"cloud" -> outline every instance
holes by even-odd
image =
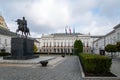
[[[84,34],[91,32],[93,34],[105,34],[111,30],[112,30],[113,27],[120,22],[120,9],[119,11],[120,4],[119,6],[120,1],[118,0],[78,0],[56,0],[28,0],[30,1],[24,0],[13,0],[9,1],[5,0],[1,0],[3,1],[0,4],[0,10],[2,11],[3,15],[5,18],[9,28],[11,29],[9,30],[15,31],[16,29],[16,23],[11,21],[12,19],[16,20],[15,19],[21,18],[24,16],[25,16],[28,22],[28,26],[30,29],[31,33],[35,36],[39,35],[43,33],[50,33],[65,32],[65,26],[67,25],[71,27],[71,30],[74,26],[76,30],[76,31]]]
[[[28,20],[29,26],[34,29],[31,30],[36,30],[35,28],[37,28],[37,31],[40,30],[41,32],[41,28],[45,30],[42,31],[44,31],[48,30],[48,29],[52,31],[53,28],[53,30],[55,29],[59,29],[55,31],[60,31],[60,29],[61,29],[65,30],[63,29],[66,25],[67,24],[68,24],[70,19],[69,18],[69,14],[67,5],[66,5],[59,1],[58,3],[56,0],[50,0],[52,1],[46,0],[42,0],[38,1],[38,0],[32,3],[28,2],[30,3],[24,2],[24,4],[21,0],[21,2],[14,2],[7,5],[6,6],[7,9],[11,10],[11,14],[9,14],[13,16],[15,15],[13,14],[17,14],[14,16],[18,16],[19,17],[13,17],[17,19],[17,18],[21,18],[24,15]],[[50,32],[48,31],[45,33]],[[12,11],[11,9],[12,7]],[[44,27],[45,26],[47,27]]]
[[[111,31],[112,30],[114,29],[112,27],[111,29],[111,24],[103,25],[99,25],[96,21],[92,21],[92,23],[88,26],[90,27],[87,27],[83,26],[86,27],[82,30],[83,32],[84,33],[90,31],[91,34],[94,35],[104,35]],[[112,26],[113,26],[113,25],[112,24]]]
[[[68,11],[67,6],[62,4],[63,3],[59,3],[54,0],[49,0],[51,1],[47,0],[42,0],[44,1],[36,2],[35,2],[27,12],[26,14],[30,16],[31,16],[31,20],[37,24],[40,25],[46,25],[46,23],[49,27],[54,28],[52,27],[56,28],[54,27],[60,27],[65,25],[69,22],[70,18],[69,20],[69,15]]]
[[[80,6],[78,8],[78,5],[76,9],[76,7],[74,7],[76,11],[75,11],[77,15],[74,16],[73,25],[74,23],[78,25],[76,26],[80,26],[77,29],[80,31],[78,32],[86,33],[90,32],[95,35],[100,35],[100,34],[102,35],[107,33],[111,31],[116,24],[120,23],[120,19],[119,21],[120,15],[119,15],[120,10],[118,9],[120,5],[119,6],[120,1],[118,0],[112,1],[114,0],[98,0],[98,2],[94,0],[92,0],[92,4],[91,2],[86,2],[84,4],[84,1],[82,2],[81,0],[81,4],[83,4],[85,5],[80,5],[79,0],[77,4]],[[73,15],[75,14],[74,12]]]
[[[120,7],[119,3],[120,5],[120,0],[101,0],[99,1],[100,5],[99,3],[101,13],[99,13],[107,17],[115,17],[116,15],[120,15],[117,13],[120,13],[119,7]]]
[[[82,14],[82,15],[87,12],[88,12],[97,5],[97,4],[96,0],[89,0],[91,1],[87,0],[88,1],[84,0],[75,0],[73,5],[73,3],[71,3],[71,8],[70,6],[71,10],[73,16],[78,16]]]

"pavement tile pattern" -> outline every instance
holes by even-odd
[[[18,67],[13,66],[15,67],[11,66],[0,66],[0,80],[82,80],[81,77],[80,69],[79,66],[78,61],[78,57],[74,56],[70,57],[65,57],[66,59],[52,68],[48,67],[50,66],[46,67],[40,67],[42,66],[33,67],[22,67],[16,66]],[[57,60],[60,61],[62,60]]]
[[[106,78],[102,77],[103,78],[93,77],[82,77],[81,72],[81,66],[79,65],[79,61],[78,57],[74,56],[68,56],[64,58],[62,57],[58,57],[54,59],[50,60],[50,61],[47,67],[42,67],[41,64],[0,64],[0,80],[120,80],[120,78]],[[119,77],[119,69],[118,69],[120,65],[119,64],[119,59],[114,59],[113,62],[111,69],[111,70],[114,74],[114,71],[117,75]]]

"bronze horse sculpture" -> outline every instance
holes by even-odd
[[[29,28],[24,26],[24,24],[23,20],[19,19],[17,19],[17,22],[16,20],[18,27],[18,29],[16,31],[17,34],[20,30],[22,33],[22,37],[24,33],[25,37],[27,37],[29,34],[30,36],[30,33]]]

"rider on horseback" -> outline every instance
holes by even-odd
[[[26,21],[24,16],[22,21],[24,30],[24,32],[27,28],[27,21]]]
[[[20,31],[22,32],[22,36],[24,32],[24,34],[27,38],[28,33],[30,36],[29,28],[27,28],[27,20],[26,22],[25,17],[23,17],[23,20],[19,19],[16,20],[18,21],[16,21],[18,25],[18,30],[17,28],[16,33]]]

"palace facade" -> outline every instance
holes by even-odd
[[[71,33],[72,34],[68,33],[67,34],[65,33],[55,33],[47,35],[42,35],[42,37],[40,38],[36,38],[37,42],[38,40],[39,42],[40,43],[36,44],[40,52],[45,53],[74,53],[74,47],[73,49],[74,45],[75,40],[81,40],[83,44],[84,50],[82,51],[87,52],[91,52],[92,46],[92,40],[90,34],[88,34],[74,33],[75,34]]]

